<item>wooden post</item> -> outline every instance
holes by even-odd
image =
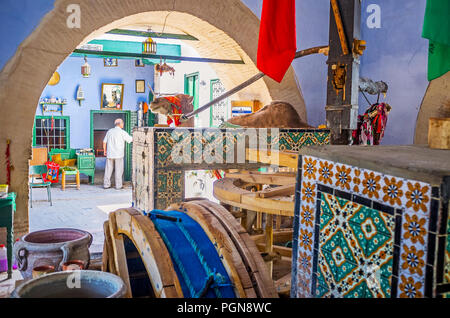
[[[280,230],[281,226],[281,220],[282,222],[281,215],[277,215],[276,218],[276,230]]]
[[[360,38],[361,12],[361,5],[360,0],[332,0],[330,8],[329,47],[327,91],[326,112],[326,117],[327,127],[331,129],[331,144],[340,144],[345,145],[349,144],[352,130],[357,128],[359,85],[359,71],[360,59],[357,50],[353,50],[353,43]]]
[[[265,235],[265,253],[271,254],[273,251],[273,215],[271,214],[266,214]],[[273,271],[273,260],[269,260],[271,261],[267,262],[268,267],[270,276],[272,277]]]
[[[61,187],[64,192],[65,189],[66,179],[66,175],[64,169],[62,172],[61,185]]]
[[[255,212],[257,213],[256,220],[256,229],[259,230],[262,228],[262,213],[260,212]]]
[[[243,214],[243,216],[241,218],[241,224],[243,228],[247,229],[247,210],[245,209],[241,209],[241,211]]]

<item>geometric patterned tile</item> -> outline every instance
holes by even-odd
[[[393,232],[390,225],[393,221],[393,216],[326,193],[321,193],[320,230],[320,238],[318,244],[319,251],[318,264],[320,274],[316,283],[321,286],[318,294],[316,290],[316,296],[347,297],[386,297],[390,296],[392,270],[393,246]]]
[[[424,297],[428,240],[428,231],[430,222],[431,186],[427,183],[396,177],[378,172],[310,156],[302,156],[302,170],[299,199],[301,208],[308,206],[307,214],[303,210],[302,215],[307,216],[308,221],[300,224],[299,233],[303,233],[303,237],[318,250],[317,255],[309,254],[317,264],[317,270],[313,273],[315,285],[306,290],[315,290],[315,297]],[[448,236],[444,273],[444,281],[450,284],[450,232]],[[393,265],[398,266],[395,289],[396,295],[391,294]],[[340,191],[334,195],[319,192],[318,184]],[[320,201],[318,219],[313,218],[317,215],[317,208],[313,200],[318,194]],[[360,204],[348,200],[353,193],[364,199],[357,200]],[[315,234],[310,222],[316,222],[319,233]],[[394,238],[399,241],[400,248],[394,246]],[[380,207],[385,213],[374,208],[380,204],[385,207]],[[311,233],[311,240],[306,234]],[[397,209],[395,218],[393,210]],[[450,216],[448,227],[450,231]]]
[[[416,275],[410,276],[404,275],[400,275],[399,280],[399,284],[398,293],[397,297],[402,298],[424,298],[424,276],[420,277]]]

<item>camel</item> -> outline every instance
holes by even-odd
[[[297,112],[291,104],[283,101],[272,101],[270,104],[263,107],[255,113],[234,117],[226,121],[221,127],[226,128],[234,127],[255,128],[312,128],[305,121],[301,119]],[[181,114],[186,114],[193,111],[193,97],[185,94],[177,94],[177,95],[166,97],[157,97],[150,105],[151,112],[162,114],[168,117],[168,125],[174,120],[176,127],[194,127],[194,122],[192,118],[185,122],[180,122],[179,118]]]

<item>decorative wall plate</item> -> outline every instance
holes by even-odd
[[[52,76],[48,83],[48,85],[49,85],[53,86],[58,84],[60,80],[60,76],[58,72],[55,71]]]

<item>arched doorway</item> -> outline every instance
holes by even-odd
[[[18,194],[15,222],[15,234],[20,235],[28,232],[28,161],[31,156],[31,143],[34,114],[40,95],[53,73],[69,54],[81,43],[85,43],[96,36],[116,27],[139,23],[164,25],[164,18],[167,25],[201,39],[195,47],[201,55],[213,58],[222,57],[242,59],[245,63],[233,69],[223,66],[215,66],[217,74],[223,79],[225,87],[229,88],[247,79],[256,73],[256,59],[259,24],[259,20],[240,0],[209,0],[206,5],[204,0],[193,0],[171,1],[163,0],[126,2],[118,0],[80,0],[81,18],[80,28],[68,29],[66,21],[69,15],[66,10],[71,0],[56,0],[53,10],[44,17],[39,25],[27,39],[21,44],[13,57],[0,73],[0,105],[2,112],[0,119],[0,153],[5,154],[6,139],[11,139],[11,161],[14,166],[11,183],[11,189]],[[306,110],[303,98],[294,73],[291,66],[281,84],[266,78],[252,85],[246,92],[257,92],[264,104],[272,99],[287,100],[295,107],[302,118],[306,119]],[[2,154],[0,158],[0,166],[5,167],[5,158]],[[0,179],[5,180],[5,169],[0,169]]]

